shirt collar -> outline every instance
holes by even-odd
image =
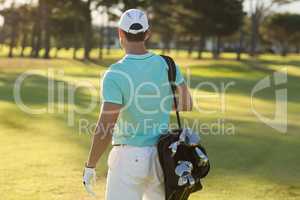
[[[132,59],[136,59],[140,60],[141,59],[145,59],[150,57],[153,56],[153,53],[149,52],[148,53],[142,54],[127,54],[123,57],[126,59],[127,58]]]

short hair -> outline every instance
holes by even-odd
[[[140,32],[135,34],[124,31],[125,35],[127,40],[133,42],[142,42],[144,41],[146,37],[146,32],[148,31]],[[144,27],[142,25],[138,23],[135,23],[131,25],[129,29],[132,30],[140,30]]]
[[[141,42],[145,41],[147,31],[138,33],[136,34],[129,33],[124,31],[126,39],[131,42]]]

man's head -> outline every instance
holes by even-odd
[[[119,38],[122,46],[126,46],[127,43],[137,43],[141,42],[142,43],[149,38],[149,27],[148,20],[146,15],[143,11],[136,9],[130,9],[123,13],[119,21]]]

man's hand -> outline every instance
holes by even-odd
[[[178,85],[176,90],[178,97],[178,110],[181,111],[192,111],[193,107],[193,101],[191,95],[187,86],[185,83]]]
[[[83,183],[86,190],[90,195],[95,196],[96,196],[95,192],[93,191],[92,186],[95,184],[96,180],[96,173],[95,168],[91,168],[85,167],[83,173]]]
[[[111,103],[106,102],[102,104],[101,112],[93,138],[92,146],[90,152],[89,157],[86,163],[86,166],[83,173],[83,183],[87,192],[94,196],[95,196],[95,194],[92,189],[92,186],[95,181],[96,176],[95,167],[100,157],[106,149],[111,142],[113,128],[118,118],[119,113],[122,107],[122,105]]]

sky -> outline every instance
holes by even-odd
[[[275,12],[287,12],[300,13],[300,1],[297,2],[282,6],[277,6],[272,9]],[[93,24],[101,25],[107,23],[107,17],[102,15],[95,11],[95,12],[92,13],[93,19]],[[5,0],[4,3],[4,5],[0,5],[0,9],[4,6],[8,6],[14,1],[18,4],[28,3],[33,2],[33,3],[37,1],[35,0]],[[250,8],[250,1],[263,1],[267,3],[271,1],[269,0],[245,0],[244,3],[244,10],[247,12],[249,12]],[[3,23],[3,19],[0,15],[0,25],[4,24]]]
[[[272,11],[277,12],[285,12],[300,13],[300,0],[297,0],[299,1],[290,4],[279,6],[274,6],[272,9]],[[268,4],[270,3],[270,0],[248,0],[244,0],[244,10],[247,12],[249,12],[250,8],[250,3],[251,1],[253,2],[258,1],[262,1]]]

